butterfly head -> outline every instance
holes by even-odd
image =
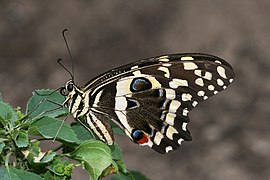
[[[65,96],[66,99],[64,103],[64,106],[68,107],[72,107],[68,105],[73,102],[72,101],[76,99],[76,97],[81,96],[83,92],[80,89],[74,82],[72,79],[68,81],[67,81],[66,85],[61,88],[60,90],[60,94],[64,96]],[[70,111],[71,113],[71,110]]]
[[[60,91],[61,95],[66,96],[67,96],[73,92],[75,88],[74,89],[75,85],[73,81],[74,80],[69,80],[66,84],[66,85],[61,88]]]

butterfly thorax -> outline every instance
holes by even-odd
[[[88,111],[89,107],[85,107],[85,103],[84,100],[85,94],[80,88],[80,87],[74,84],[73,80],[69,80],[66,84],[66,86],[61,89],[61,94],[66,98],[63,104],[64,106],[65,107],[69,109],[69,111],[73,116],[75,118],[79,117],[85,114],[87,112],[82,113],[82,111],[87,108]],[[81,113],[79,113],[80,111]]]
[[[92,90],[88,89],[89,90],[83,90],[79,86],[75,85],[73,80],[69,80],[66,84],[66,86],[61,89],[60,93],[67,98],[65,100],[63,104],[63,105],[69,109],[69,111],[76,120],[87,129],[90,131],[93,131],[95,135],[97,135],[99,139],[100,139],[108,144],[113,144],[114,141],[113,132],[111,128],[109,123],[106,121],[104,122],[100,120],[100,114],[94,114],[98,111],[95,106],[95,99],[96,101],[95,95],[93,96],[89,95],[92,94]],[[104,114],[101,115],[104,116]]]

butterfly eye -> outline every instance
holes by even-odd
[[[145,90],[151,89],[152,85],[150,81],[147,79],[143,77],[138,77],[140,78],[134,78],[132,82],[131,81],[130,90],[133,92],[137,92]]]
[[[65,87],[62,87],[60,90],[60,94],[64,96],[67,96],[67,92]]]
[[[67,85],[67,89],[70,93],[72,91],[74,86],[73,85],[72,83],[71,83]]]

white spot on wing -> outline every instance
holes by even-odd
[[[187,70],[194,70],[198,68],[198,67],[195,63],[191,62],[184,62],[183,65],[184,65],[184,69]]]
[[[212,78],[212,73],[210,72],[206,72],[204,78],[208,80],[211,80]]]
[[[198,103],[197,101],[194,101],[192,104],[193,107],[196,107]]]
[[[135,71],[132,73],[136,76],[140,76],[141,74],[142,73],[138,70],[136,71]]]
[[[183,113],[182,111],[183,116],[187,116],[189,111],[188,112],[187,108],[183,109]]]
[[[200,77],[203,75],[201,74],[202,72],[202,70],[194,70],[194,74]]]
[[[172,150],[173,150],[172,146],[167,146],[165,149],[166,153],[167,153]]]
[[[138,67],[138,65],[131,67],[131,69],[137,69]]]
[[[208,96],[204,96],[203,99],[206,100],[208,99]]]
[[[190,56],[184,56],[186,57],[181,57],[181,60],[194,60],[194,58]]]
[[[169,85],[170,87],[175,89],[179,87],[180,86],[186,86],[187,88],[188,84],[187,80],[177,79],[178,78],[173,78],[172,81],[169,82]]]
[[[163,139],[163,135],[159,132],[156,132],[154,139],[155,140],[153,140],[156,145],[160,145],[161,140]]]
[[[170,112],[166,114],[166,117],[165,122],[168,124],[173,126],[174,125],[174,121],[176,116],[176,114],[170,113]]]
[[[187,127],[186,129],[187,123],[184,122],[182,125],[182,130],[187,131]]]
[[[211,91],[212,91],[216,88],[212,85],[208,85],[208,89]]]
[[[217,79],[217,83],[219,86],[223,86],[224,84],[224,83],[221,79]]]
[[[206,93],[202,90],[198,91],[197,95],[200,96],[204,96],[205,94]]]
[[[218,66],[217,68],[217,72],[218,72],[220,76],[226,79],[227,79],[225,72],[225,70],[222,66]]]
[[[123,96],[119,96],[121,97],[116,97],[115,100],[115,109],[118,110],[124,110],[122,111],[126,110],[127,106],[127,101],[125,97]]]
[[[197,78],[195,81],[196,84],[202,87],[204,86],[204,83],[202,78]]]
[[[191,101],[192,95],[188,93],[183,93],[182,96],[182,101]]]
[[[168,68],[166,67],[165,67],[162,66],[158,68],[158,70],[165,72],[164,76],[167,78],[170,78],[170,73]]]
[[[219,61],[218,60],[214,61],[219,64],[223,64]]]
[[[169,139],[173,140],[173,134],[177,134],[178,132],[174,127],[170,126],[167,128],[166,135]]]
[[[174,90],[172,89],[165,89],[166,93],[166,98],[171,100],[175,99],[176,95]]]
[[[176,100],[172,100],[170,104],[169,111],[173,113],[175,113],[180,106],[181,104],[182,103]]]
[[[207,73],[206,71],[204,75],[202,75],[202,70],[194,70],[194,74],[205,79],[210,80],[212,79],[212,73],[207,71]]]
[[[181,138],[178,140],[178,144],[181,145],[184,140],[185,139]]]
[[[167,55],[163,56],[162,56],[158,58],[160,62],[161,61],[164,62],[168,62],[169,60]]]
[[[167,63],[163,63],[162,66],[169,67],[173,64]]]

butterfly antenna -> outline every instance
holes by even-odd
[[[63,65],[61,61],[62,61],[62,59],[58,59],[57,61],[59,65],[69,73],[72,79],[73,81],[74,79],[74,75]]]
[[[70,58],[72,70],[71,72],[69,71],[68,71],[72,78],[73,81],[74,79],[74,67],[73,60],[69,46],[66,38],[65,33],[68,29],[64,29],[62,32],[62,34],[66,47]],[[63,67],[63,66],[61,63],[60,65]],[[64,68],[64,69],[68,70],[65,68]]]

